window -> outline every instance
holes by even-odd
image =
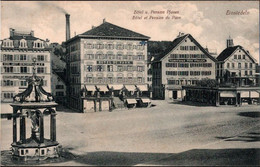
[[[233,62],[232,64],[232,68],[235,68],[235,64]]]
[[[230,68],[230,63],[227,63],[227,68]]]
[[[103,59],[103,53],[97,53],[95,56],[96,59]]]
[[[97,65],[97,71],[103,71],[103,66],[101,65]]]
[[[23,73],[27,73],[28,71],[27,67],[20,67],[20,72]]]
[[[4,93],[4,98],[8,99],[12,99],[13,97],[13,93]]]
[[[4,80],[4,84],[3,82],[4,86],[14,86],[14,82],[11,80]]]
[[[20,86],[27,86],[27,82],[25,81],[20,81]]]
[[[254,67],[253,66],[252,62],[251,64],[250,62],[250,68]]]
[[[141,72],[144,71],[144,67],[142,66],[137,66],[137,71]]]
[[[133,77],[131,76],[130,76],[127,78],[129,83],[131,83],[133,81]]]
[[[238,68],[241,68],[241,63],[238,63]]]
[[[13,67],[4,67],[4,72],[7,73],[13,73]]]
[[[117,44],[116,47],[118,50],[122,50],[123,48],[123,44]]]
[[[6,54],[8,55],[5,54],[3,58],[4,61],[13,61],[13,55]]]
[[[113,78],[112,77],[108,77],[107,79],[108,83],[113,83]]]
[[[243,55],[243,59],[245,59],[245,55]]]
[[[114,44],[109,44],[105,45],[108,46],[105,48],[110,49],[114,49]]]
[[[121,83],[122,81],[123,83],[123,79],[120,75],[118,78],[117,76],[117,82]]]
[[[205,76],[206,75],[211,75],[211,71],[202,71],[201,74]]]
[[[86,69],[88,72],[92,72],[93,70],[92,65],[88,65],[87,64]]]
[[[234,55],[234,59],[237,59],[237,55]]]
[[[92,83],[93,82],[93,78],[91,77],[87,77],[86,80],[87,83]]]
[[[248,75],[248,71],[245,71],[245,75]]]
[[[175,80],[169,80],[166,82],[170,85],[176,85],[176,84]]]
[[[248,68],[248,63],[245,63],[245,68]]]
[[[142,83],[142,77],[138,77],[137,79],[138,83]]]
[[[96,50],[97,49],[104,49],[104,44],[99,44],[101,43],[95,45]]]
[[[37,73],[44,73],[44,67],[37,67]]]
[[[120,60],[122,59],[122,54],[117,54],[117,59]]]
[[[177,75],[177,71],[166,71],[166,75]]]
[[[250,71],[250,75],[253,75],[252,71]]]
[[[90,43],[87,43],[85,46],[85,48],[89,49],[93,49],[94,47],[94,45]]]
[[[44,61],[44,55],[37,55],[37,61]]]
[[[64,85],[56,85],[56,89],[64,89]]]
[[[117,66],[117,71],[123,71],[123,66]]]
[[[108,59],[115,59],[115,55],[110,53],[108,54],[107,55]]]
[[[107,71],[112,72],[113,70],[113,65],[107,65]]]
[[[166,67],[177,67],[177,63],[166,63]]]
[[[61,97],[65,96],[64,95],[64,92],[56,92],[56,96]]]
[[[94,54],[85,54],[85,59],[94,59]]]
[[[241,55],[238,55],[238,59],[241,59]]]
[[[132,50],[133,49],[133,45],[131,44],[127,44],[126,48],[129,50]]]
[[[189,71],[178,71],[178,75],[181,76],[188,76],[189,75]]]
[[[144,59],[144,55],[137,55],[137,60],[143,60]]]
[[[133,71],[133,66],[127,66],[127,70],[129,71]]]
[[[193,76],[199,76],[200,75],[200,71],[190,71],[190,75]]]
[[[178,67],[188,68],[189,66],[189,64],[187,63],[178,63]]]

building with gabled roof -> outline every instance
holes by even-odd
[[[252,56],[246,49],[239,45],[234,46],[233,43],[233,39],[229,38],[228,40],[227,38],[227,48],[222,51],[217,58],[218,61],[217,66],[217,72],[216,76],[217,80],[221,83],[231,83],[236,85],[237,86],[250,85],[252,86],[256,84],[256,70],[257,62]]]
[[[51,67],[50,62],[51,56],[50,58],[49,40],[45,40],[38,38],[34,36],[34,31],[27,32],[23,31],[18,31],[10,27],[10,37],[5,39],[1,40],[1,58],[0,62],[1,66],[1,77],[0,75],[1,83],[1,102],[13,102],[13,96],[23,91],[27,86],[26,80],[32,73],[33,63],[33,59],[37,60],[36,61],[36,72],[39,76],[43,78],[43,88],[49,92],[51,91],[51,84],[50,80],[51,72],[50,73]]]
[[[66,41],[67,55],[67,75],[68,81],[67,94],[69,98],[68,103],[69,106],[80,111],[102,110],[103,104],[110,104],[110,98],[91,98],[87,99],[82,97],[82,92],[90,91],[88,92],[94,91],[93,87],[102,92],[106,91],[107,93],[109,88],[113,88],[115,90],[120,89],[124,86],[129,85],[147,85],[147,42],[149,37],[133,31],[115,25],[104,20],[102,24],[72,38]],[[67,22],[69,25],[69,21],[67,17]],[[99,103],[100,99],[104,101]],[[91,94],[94,96],[95,93]]]
[[[215,65],[216,59],[209,54],[190,34],[186,34],[180,33],[177,38],[172,41],[168,48],[161,50],[161,52],[155,54],[154,59],[152,63],[152,73],[153,99],[180,99],[184,97],[184,93],[182,90],[182,86],[187,85],[194,85],[200,80],[204,78],[215,79]]]

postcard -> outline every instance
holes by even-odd
[[[28,165],[71,166],[112,166],[116,165],[129,166],[171,165],[178,166],[236,166],[259,165],[260,145],[260,105],[259,26],[259,1],[79,1],[1,1],[1,57],[0,61],[1,67],[1,165],[10,166]]]

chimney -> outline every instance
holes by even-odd
[[[69,14],[65,14],[66,20],[66,41],[70,39],[70,15]]]
[[[31,30],[30,35],[34,37],[34,32],[35,31]]]
[[[15,29],[11,28],[9,29],[10,33],[10,37],[13,37],[15,32]]]
[[[107,22],[106,21],[105,17],[103,20],[103,23]]]
[[[233,40],[229,35],[229,38],[227,40],[227,48],[232,47],[234,46],[233,41]]]

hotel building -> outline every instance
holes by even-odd
[[[182,91],[182,86],[189,85],[195,85],[200,80],[204,78],[215,79],[215,67],[216,59],[209,54],[190,34],[186,34],[180,33],[176,39],[167,47],[160,52],[155,54],[152,64],[152,76],[153,98],[156,99],[182,99],[185,95],[185,91]]]
[[[0,75],[1,83],[1,102],[12,102],[14,95],[24,91],[26,89],[27,85],[26,79],[32,75],[33,69],[33,60],[37,61],[36,62],[36,72],[38,76],[43,78],[43,87],[47,92],[51,92],[50,73],[50,51],[48,47],[48,40],[45,41],[34,36],[34,31],[28,32],[24,32],[18,31],[10,27],[10,37],[5,39],[1,40],[1,57],[0,61],[1,67],[1,77]]]
[[[84,33],[69,39],[70,34],[69,32],[69,16],[66,14],[67,24],[67,39],[66,43],[67,55],[67,76],[69,84],[67,88],[68,101],[68,105],[77,110],[82,111],[99,108],[96,106],[97,102],[95,98],[86,99],[82,93],[85,91],[92,91],[94,95],[97,90],[104,93],[111,91],[110,88],[114,90],[120,90],[124,87],[133,91],[140,85],[144,85],[147,90],[147,41],[149,37],[143,35],[107,22],[104,20],[102,24]],[[110,103],[108,98],[102,103]]]
[[[257,62],[247,50],[241,46],[240,45],[234,46],[233,41],[234,40],[229,37],[229,39],[227,39],[227,48],[223,50],[217,58],[218,62],[217,63],[217,72],[216,77],[219,83],[231,83],[236,85],[237,86],[241,86],[248,85],[255,86],[256,84],[257,77],[256,76],[256,72]]]

